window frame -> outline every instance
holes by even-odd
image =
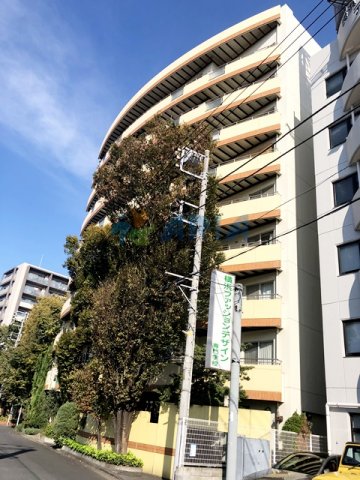
[[[353,353],[348,351],[347,344],[347,338],[349,338],[349,337],[346,333],[346,326],[352,324],[359,324],[359,330],[360,328],[360,318],[356,319],[351,319],[345,320],[341,323],[343,323],[343,333],[344,347],[345,357],[359,357],[360,355],[360,346],[359,346],[358,352]],[[359,434],[360,432],[360,427],[359,429]]]
[[[328,98],[334,95],[340,91],[341,91],[343,83],[347,73],[347,68],[345,65],[344,67],[328,76],[325,80],[325,87],[326,97]],[[327,82],[336,77],[337,77],[342,74],[342,80],[340,88],[334,91],[329,92],[329,87],[328,89],[329,83]]]
[[[355,417],[360,417],[360,414],[352,413],[350,413],[350,421],[351,433],[352,441],[358,443],[360,439],[360,428],[355,426],[354,425],[354,421],[353,421]]]
[[[353,173],[338,179],[333,182],[333,189],[334,205],[335,207],[346,204],[348,202],[352,199],[356,192],[359,187],[359,181],[357,172],[353,172]],[[353,179],[352,184],[353,188],[354,186],[354,191],[352,196],[350,200],[347,200],[343,202],[338,202],[337,197],[336,190],[336,186],[340,184],[340,182],[343,182],[351,178]]]
[[[338,260],[339,274],[340,276],[355,272],[360,270],[360,240],[355,240],[357,241],[353,241],[338,245],[337,244],[338,256]],[[358,247],[358,256],[359,254],[358,260],[359,266],[350,270],[342,271],[341,264],[341,255],[340,257],[341,248],[345,248],[356,244]]]
[[[344,143],[345,143],[351,129],[352,125],[351,117],[349,116],[341,120],[333,122],[328,128],[329,136],[329,143],[330,149],[332,149]],[[347,127],[347,132],[346,137],[340,141],[335,142],[337,143],[333,143],[332,134],[331,135],[332,129],[342,124],[346,124],[348,128]]]

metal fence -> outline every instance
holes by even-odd
[[[271,443],[272,457],[272,462],[275,463],[285,456],[295,451],[319,452],[326,453],[327,451],[327,440],[326,436],[312,435],[314,434],[307,435],[299,434],[292,432],[277,430],[272,430],[272,439]]]
[[[227,432],[227,423],[217,421],[194,419],[190,418],[185,420],[184,437],[184,447],[181,464],[187,466],[210,467],[222,467],[226,460]],[[327,452],[327,441],[325,436],[313,435],[304,435],[273,429],[264,435],[264,429],[259,430],[259,439],[270,441],[270,448],[271,452],[270,459],[272,465],[288,454],[297,451],[322,452]]]
[[[225,461],[227,434],[227,424],[216,421],[193,419],[187,419],[186,436],[184,461],[184,465],[190,465],[214,467],[221,467]]]

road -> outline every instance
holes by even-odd
[[[94,472],[91,468],[76,459],[55,451],[49,446],[40,444],[23,437],[7,427],[0,426],[0,479],[13,480],[104,480],[104,478],[113,478],[101,473]]]

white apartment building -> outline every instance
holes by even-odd
[[[68,288],[69,278],[61,274],[47,270],[43,268],[26,263],[22,263],[4,273],[0,281],[0,325],[8,325],[14,322],[19,324],[19,329],[39,297],[51,295],[66,295]]]
[[[278,139],[311,113],[310,79],[309,75],[310,57],[321,49],[297,21],[287,5],[272,8],[239,23],[211,38],[183,55],[149,81],[123,108],[109,129],[101,147],[99,169],[107,161],[109,148],[126,136],[141,133],[147,122],[159,114],[180,124],[199,124],[203,122],[212,127],[216,147],[211,160],[219,182],[218,203],[221,216],[218,227],[226,260],[222,266],[223,271],[234,273],[245,286],[242,327],[242,342],[248,344],[241,361],[251,367],[250,380],[244,383],[247,399],[242,406],[272,411],[274,426],[281,428],[284,421],[295,412],[306,412],[313,423],[315,433],[325,433],[325,397],[321,318],[321,308],[316,225],[286,234],[316,215],[314,191],[301,195],[314,185],[312,143],[296,148],[297,142],[311,135],[311,122],[277,142]],[[90,196],[82,230],[92,223],[103,223],[106,219],[104,204],[94,189]]]
[[[317,209],[317,216],[332,212],[318,221],[322,305],[327,406],[327,424],[328,446],[331,453],[341,453],[345,441],[360,440],[360,235],[360,201],[359,179],[360,143],[360,120],[356,107],[360,102],[360,2],[337,1],[334,6],[337,11],[337,39],[311,58],[312,99],[313,113],[330,102],[326,108],[313,118],[313,133],[320,132],[314,139]],[[354,204],[346,204],[354,199]]]

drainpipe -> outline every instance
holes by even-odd
[[[330,408],[328,403],[326,403],[326,422],[327,436],[328,454],[331,455],[331,437],[330,418]]]

